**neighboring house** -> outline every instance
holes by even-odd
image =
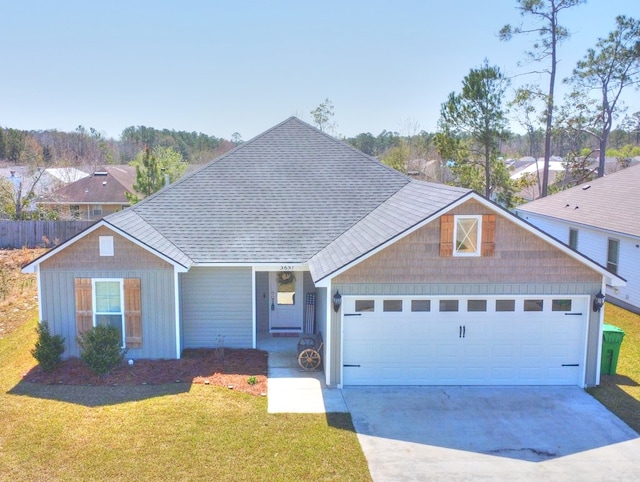
[[[640,166],[636,165],[623,170],[521,206],[516,210],[517,214],[596,262],[606,266],[609,270],[627,280],[626,286],[607,286],[606,294],[609,300],[624,307],[640,311],[640,218],[637,213],[639,205]]]
[[[59,189],[69,184],[90,176],[91,175],[79,169],[72,167],[63,167],[59,168],[46,168],[42,174],[36,186],[37,188],[36,193],[37,195],[50,194]]]
[[[624,280],[470,190],[414,180],[297,119],[292,117],[128,209],[110,216],[24,267],[24,272],[37,272],[41,319],[66,340],[64,357],[79,356],[76,335],[99,323],[109,323],[119,328],[131,358],[179,358],[184,349],[206,347],[258,347],[263,338],[285,333],[321,332],[324,340],[323,367],[327,385],[598,385],[603,311],[592,311],[592,303],[605,284],[622,285]]]
[[[135,167],[128,165],[109,165],[96,170],[92,175],[82,178],[38,200],[38,204],[59,211],[61,219],[98,220],[109,214],[120,211],[130,205],[125,193],[134,193],[133,186],[136,179]]]

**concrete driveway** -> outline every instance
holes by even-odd
[[[349,387],[342,390],[374,481],[480,481],[484,480],[543,481],[640,481],[640,438],[635,432],[579,387]]]

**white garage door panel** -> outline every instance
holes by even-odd
[[[411,312],[411,298],[403,297],[403,312],[384,312],[382,308],[384,299],[401,299],[390,297],[345,297],[343,304],[344,313],[358,316],[343,316],[343,384],[348,385],[461,385],[531,385],[535,384],[580,385],[583,374],[585,333],[588,317],[586,297],[525,297],[543,300],[543,312],[524,312],[524,297],[502,296],[498,299],[514,299],[516,308],[514,312],[495,312],[495,298],[486,298],[487,310],[482,312],[467,312],[467,298],[459,297],[459,312],[439,312],[439,298],[431,298],[431,312]],[[355,313],[355,299],[375,300],[375,311]],[[551,309],[553,299],[571,299],[571,315]]]

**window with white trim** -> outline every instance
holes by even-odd
[[[74,278],[76,317],[76,335],[81,335],[98,324],[113,324],[122,335],[127,348],[141,348],[143,344],[141,282],[140,278],[126,278],[122,279],[114,278]]]
[[[481,241],[482,215],[456,215],[454,218],[454,231],[453,256],[480,256],[481,252],[480,247]]]
[[[93,286],[94,300],[93,298],[94,314],[93,326],[104,325],[111,325],[118,329],[121,341],[121,345],[124,349],[125,344],[124,339],[125,328],[124,305],[124,292],[122,279],[93,279]]]
[[[570,228],[569,231],[569,245],[573,250],[577,250],[578,242],[578,230],[576,229]]]
[[[611,238],[608,241],[607,266],[607,269],[614,274],[618,274],[619,262],[619,240]]]

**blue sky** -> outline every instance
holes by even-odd
[[[540,66],[519,65],[532,38],[500,42],[496,35],[503,24],[521,22],[515,0],[383,1],[370,0],[274,1],[90,1],[0,1],[0,126],[24,129],[54,129],[71,131],[81,124],[117,138],[126,126],[137,125],[200,132],[226,138],[239,131],[245,141],[292,115],[311,123],[310,112],[327,97],[333,102],[338,134],[350,137],[362,132],[380,133],[384,129],[408,133],[415,129],[436,130],[440,107],[450,91],[458,91],[463,77],[486,58],[517,82],[548,81],[544,78],[517,76]],[[640,17],[640,0],[593,0],[563,14],[562,22],[573,35],[560,49],[560,77],[568,76],[575,64],[596,41],[613,29],[616,14]],[[640,110],[640,93],[631,90],[625,97],[629,113]]]

